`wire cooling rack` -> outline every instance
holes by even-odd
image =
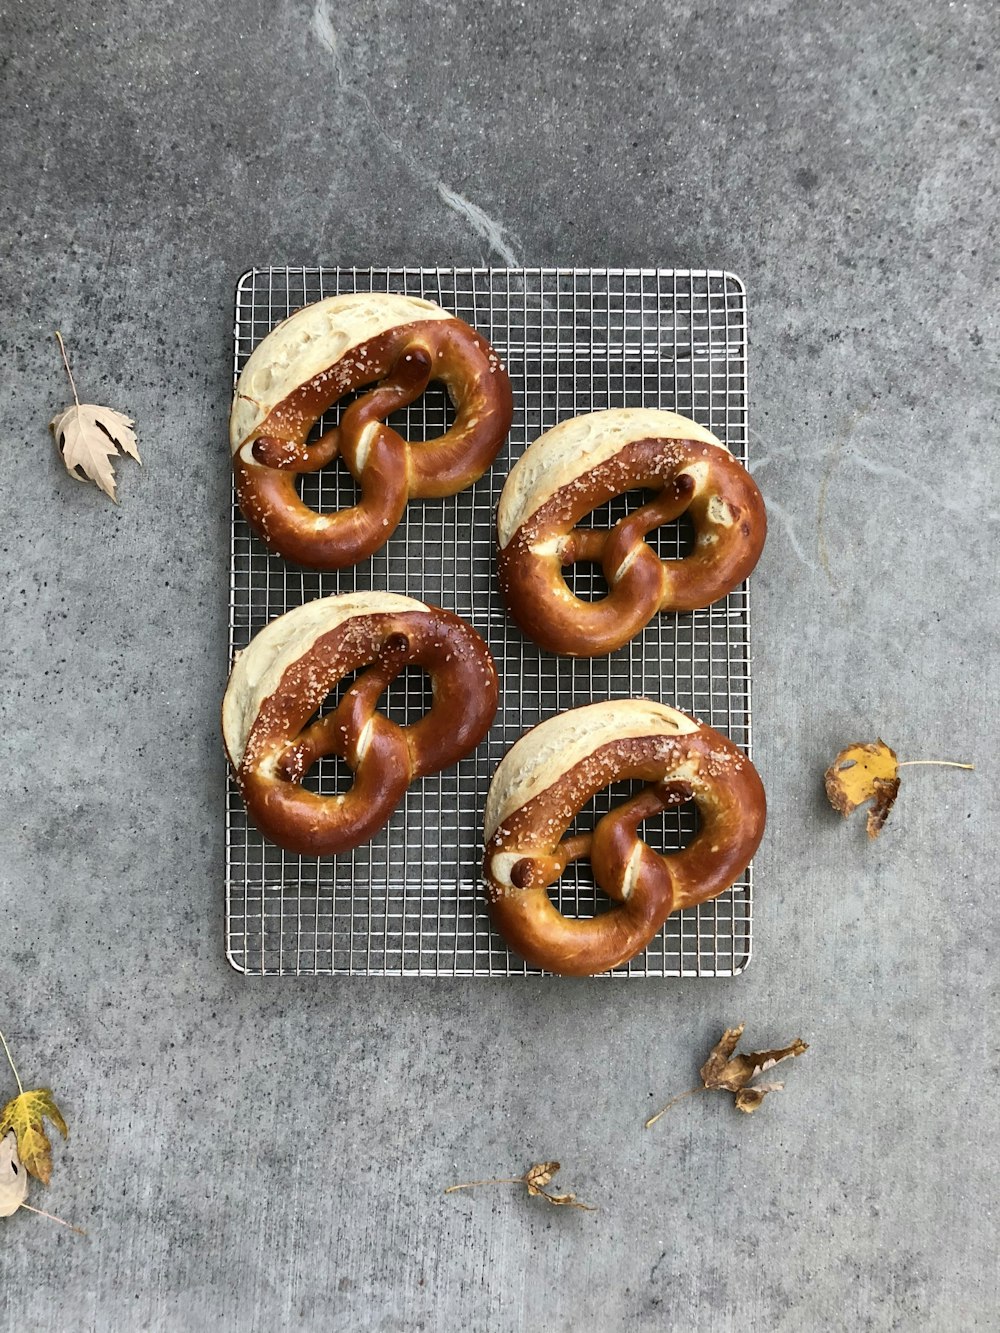
[[[233,505],[231,572],[231,655],[271,618],[317,596],[375,587],[403,593],[452,609],[470,621],[491,644],[501,679],[501,707],[485,743],[455,769],[416,782],[386,828],[368,845],[337,858],[301,858],[268,844],[248,821],[232,780],[228,787],[226,950],[232,965],[244,973],[269,975],[350,973],[417,976],[527,976],[536,971],[511,954],[490,927],[480,890],[481,817],[490,778],[501,757],[526,728],[557,711],[598,700],[642,695],[672,703],[726,733],[746,750],[750,743],[749,604],[745,586],[703,612],[660,616],[634,641],[610,657],[578,661],[541,652],[506,618],[495,579],[494,509],[510,466],[533,438],[566,417],[607,407],[642,406],[674,409],[708,426],[746,462],[746,304],[741,280],[720,271],[281,268],[255,268],[241,277],[236,292],[235,373],[272,327],[302,305],[342,292],[388,290],[423,296],[453,311],[484,334],[506,363],[514,388],[515,414],[510,438],[491,472],[472,488],[448,499],[413,502],[385,549],[355,568],[325,575],[301,570],[267,553]],[[716,900],[673,915],[647,950],[608,976],[732,976],[745,968],[751,949],[751,877],[749,873]],[[392,420],[410,439],[439,434],[452,414],[443,390],[432,384],[423,397]],[[340,463],[302,480],[306,501],[324,512],[356,502],[354,482]],[[608,907],[583,862],[569,868],[558,888],[560,910],[583,917]],[[424,675],[412,667],[391,686],[381,706],[396,721],[414,720],[427,706]],[[663,850],[680,847],[696,828],[690,807],[646,823],[643,836]],[[306,780],[313,790],[332,794],[350,781],[335,759],[325,759]],[[683,519],[650,537],[664,557],[685,554],[691,539]],[[590,521],[603,527],[642,501],[637,492],[596,510]],[[573,826],[587,829],[627,788],[601,793]],[[579,596],[601,594],[600,570],[577,565],[573,575]]]

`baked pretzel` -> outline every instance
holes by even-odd
[[[369,840],[387,822],[412,780],[450,766],[469,753],[484,737],[497,710],[498,684],[492,656],[480,636],[455,614],[394,593],[368,592],[322,598],[304,604],[270,622],[235,659],[221,711],[225,747],[251,819],[265,836],[287,850],[317,856],[344,852]],[[433,685],[433,706],[417,721],[402,727],[376,711],[376,704],[392,680],[412,663],[425,669]],[[321,796],[301,787],[303,777],[320,757],[337,754],[354,771],[354,784],[344,794]],[[363,667],[332,711],[318,719],[312,716],[345,676]]]
[[[508,432],[513,414],[510,381],[496,354],[473,328],[433,303],[403,294],[342,294],[302,308],[271,331],[253,351],[238,380],[229,423],[238,502],[250,525],[273,551],[301,565],[326,571],[355,564],[383,546],[399,523],[408,499],[449,496],[478,480],[494,460]],[[385,422],[389,414],[416,401],[431,380],[443,382],[457,411],[453,425],[441,436],[409,443]],[[299,475],[319,469],[340,455],[356,481],[361,497],[355,506],[322,516],[303,503],[296,488]],[[338,425],[309,445],[306,440],[315,421],[344,395],[368,383],[376,386],[347,406]]]
[[[614,651],[636,635],[660,610],[687,611],[703,607],[724,596],[746,578],[760,556],[767,531],[763,499],[753,479],[709,430],[676,413],[643,409],[616,409],[575,417],[542,434],[521,456],[507,478],[498,506],[499,573],[504,602],[523,631],[550,652],[590,657]],[[688,511],[697,533],[693,552],[680,560],[662,561],[645,541],[649,532]],[[604,531],[575,526],[584,516],[616,495],[639,488],[657,491],[656,497]],[[563,571],[578,561],[600,563],[610,591],[602,600],[585,601],[572,594]]]
[[[586,975],[613,969],[646,947],[672,912],[713,898],[733,884],[747,866],[760,841],[765,821],[765,795],[759,776],[748,758],[726,737],[668,706],[641,699],[587,705],[546,719],[519,739],[497,767],[486,802],[484,878],[493,922],[510,947],[534,965],[562,975]],[[547,892],[569,863],[589,856],[596,884],[616,903],[611,910],[590,919],[567,919],[552,903]],[[692,800],[697,804],[701,828],[687,848],[661,856],[640,839],[637,826],[643,821]],[[648,785],[598,820],[593,832],[563,838],[576,815],[598,791],[622,779],[642,779]]]

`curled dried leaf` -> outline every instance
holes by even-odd
[[[783,1089],[784,1083],[771,1083],[740,1089],[735,1098],[736,1108],[742,1112],[749,1114],[754,1112],[763,1102],[768,1093]]]

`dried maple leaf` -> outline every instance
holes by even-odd
[[[746,1025],[742,1024],[726,1029],[700,1070],[702,1086],[686,1090],[676,1096],[645,1122],[647,1128],[651,1127],[678,1101],[688,1096],[707,1090],[722,1090],[734,1093],[737,1108],[746,1113],[752,1113],[761,1105],[767,1093],[784,1087],[779,1083],[749,1087],[751,1080],[782,1061],[803,1054],[809,1047],[803,1040],[797,1039],[787,1047],[735,1055],[735,1051]]]
[[[709,1090],[723,1089],[734,1093],[746,1088],[753,1078],[785,1059],[803,1054],[809,1048],[801,1039],[797,1039],[788,1047],[766,1051],[743,1054],[733,1054],[745,1027],[742,1023],[738,1028],[727,1029],[700,1071],[704,1087]]]
[[[8,1132],[0,1142],[0,1217],[9,1217],[23,1204],[27,1194],[28,1184],[27,1173],[22,1166],[18,1155],[16,1137],[13,1132]]]
[[[41,1088],[21,1092],[9,1101],[0,1113],[0,1139],[12,1130],[16,1133],[18,1155],[26,1171],[44,1183],[49,1184],[52,1168],[51,1147],[43,1122],[47,1117],[64,1137],[68,1137],[68,1127],[53,1099],[52,1090]]]
[[[448,1193],[480,1186],[499,1184],[524,1184],[529,1196],[543,1198],[552,1205],[573,1207],[585,1211],[597,1211],[594,1207],[580,1202],[573,1193],[559,1194],[550,1193],[545,1188],[560,1169],[560,1164],[557,1160],[532,1165],[522,1176],[514,1177],[496,1178],[464,1182],[447,1187],[444,1192]]]
[[[55,416],[49,424],[64,463],[71,476],[80,481],[92,481],[117,504],[115,474],[111,461],[120,452],[128,455],[141,463],[131,419],[112,409],[92,404],[81,404],[66,355],[61,335],[56,333],[75,402]]]

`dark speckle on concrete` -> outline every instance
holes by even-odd
[[[25,1212],[0,1222],[5,1318],[31,1330],[637,1330],[988,1329],[1000,1308],[997,1263],[996,1043],[996,797],[998,440],[997,97],[991,82],[1000,18],[993,0],[889,0],[883,4],[627,0],[469,6],[460,0],[249,0],[238,8],[183,0],[17,0],[5,13],[0,147],[2,512],[0,882],[6,982],[0,1020],[26,1082],[51,1084],[72,1128],[37,1204],[87,1228],[86,1241]],[[223,768],[216,718],[225,672],[231,299],[238,274],[265,263],[723,266],[746,279],[750,304],[749,416],[755,473],[769,504],[770,540],[753,582],[756,757],[769,791],[770,823],[757,863],[753,964],[737,981],[626,984],[241,980],[222,958]],[[118,464],[120,508],[66,476],[46,427],[68,396],[54,329],[63,331],[81,391],[135,417],[144,465]],[[720,1095],[687,1099],[647,1133],[649,1106],[688,1086],[723,1026],[745,1018],[754,1045],[805,1037],[811,1049],[752,1119]],[[907,768],[897,806],[876,844],[825,807],[819,777],[838,748],[879,734],[904,757],[972,760],[977,772]],[[443,1186],[551,1159],[597,1214],[547,1209],[508,1186],[445,1196]]]

